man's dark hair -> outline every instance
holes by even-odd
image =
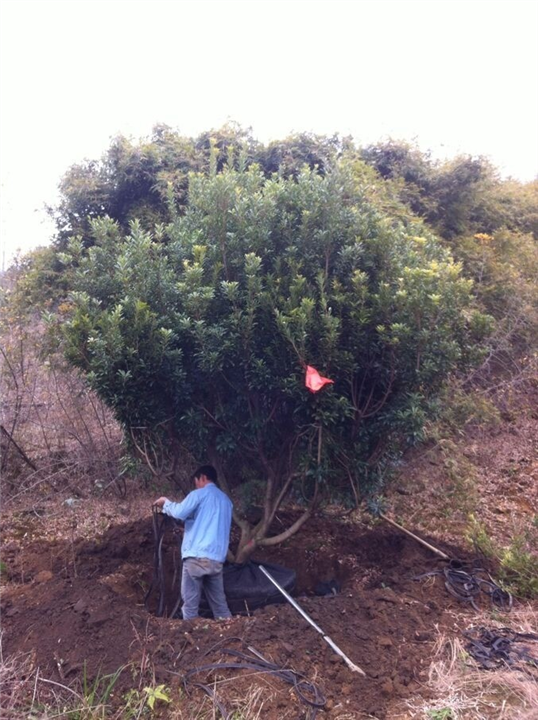
[[[216,484],[217,482],[217,472],[215,468],[211,465],[203,465],[198,468],[193,475],[193,479],[199,479],[203,474],[212,482]]]

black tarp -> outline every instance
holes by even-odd
[[[257,608],[270,604],[286,602],[284,597],[258,567],[261,563],[282,587],[291,594],[295,588],[296,576],[295,571],[278,565],[253,561],[242,564],[226,563],[223,570],[225,593],[230,611],[234,614],[246,613]],[[200,614],[204,616],[211,616],[210,610],[203,594],[200,605]]]

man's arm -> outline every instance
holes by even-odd
[[[199,497],[197,491],[192,491],[181,503],[174,502],[163,496],[157,499],[154,503],[154,506],[161,507],[164,513],[178,520],[186,521],[194,512],[199,504]]]

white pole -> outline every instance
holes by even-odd
[[[346,664],[353,672],[357,672],[363,676],[366,676],[365,672],[351,661],[335,643],[323,631],[307,614],[298,604],[263,566],[259,565],[260,569],[268,578],[288,601],[312,626],[317,632],[321,634],[323,638],[336,653],[344,660]]]
[[[379,512],[379,516],[387,522],[398,529],[406,534],[442,558],[446,560],[450,560],[449,556],[440,550],[436,548],[424,540],[402,526],[389,518],[381,512]]]

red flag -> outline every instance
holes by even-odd
[[[321,389],[327,384],[333,384],[334,381],[325,377],[321,376],[315,368],[311,366],[307,366],[306,369],[305,385],[311,392],[316,393]]]

